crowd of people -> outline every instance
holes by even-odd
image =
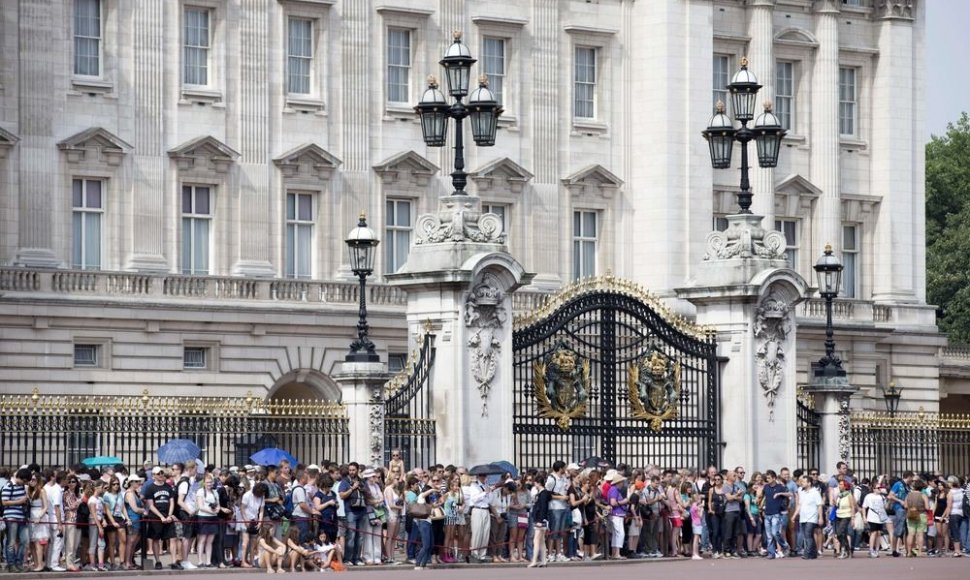
[[[31,464],[15,470],[0,469],[1,537],[5,570],[12,572],[162,569],[164,556],[173,569],[243,567],[274,573],[301,570],[344,570],[347,566],[412,565],[416,569],[459,562],[509,562],[538,567],[554,562],[639,558],[818,558],[827,552],[840,559],[867,553],[869,557],[963,556],[968,553],[969,478],[937,473],[857,478],[843,462],[830,477],[814,469],[747,473],[743,467],[732,469],[680,470],[554,462],[547,471],[531,469],[498,473],[455,466],[406,467],[397,450],[387,466],[321,464],[213,467],[196,460],[166,466],[147,463],[132,472],[124,466],[46,468]]]

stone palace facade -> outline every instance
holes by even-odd
[[[406,261],[418,215],[434,210],[439,195],[450,188],[452,149],[425,147],[413,108],[456,29],[460,30],[505,110],[495,147],[466,149],[470,191],[503,220],[511,253],[536,277],[514,302],[522,312],[540,295],[578,278],[611,272],[658,292],[688,316],[692,307],[673,298],[704,259],[706,236],[736,209],[737,170],[712,171],[702,131],[744,54],[787,129],[778,168],[753,170],[754,210],[786,236],[791,266],[807,279],[824,245],[831,242],[846,265],[845,291],[836,304],[836,338],[852,382],[863,387],[853,406],[882,409],[880,386],[893,380],[906,390],[899,409],[970,411],[970,351],[948,347],[924,298],[924,0],[11,0],[0,5],[0,311],[0,392],[88,394],[159,394],[337,399],[339,392],[329,375],[354,334],[357,293],[342,240],[362,209],[381,237],[378,274],[397,271]],[[402,366],[409,350],[403,293],[378,277],[367,287],[372,336],[391,368]],[[797,370],[803,384],[823,350],[824,303],[815,297],[797,307]]]

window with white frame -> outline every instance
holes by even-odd
[[[102,225],[104,207],[103,192],[103,181],[95,179],[72,179],[72,267],[80,269],[97,270],[101,269]]]
[[[502,231],[507,233],[507,223],[506,218],[508,206],[503,204],[483,203],[482,206],[482,213],[492,213],[499,217],[501,223]]]
[[[506,71],[506,52],[507,40],[503,38],[484,36],[482,44],[482,70],[488,80],[488,85],[500,105],[503,101],[503,90]]]
[[[387,101],[397,103],[408,103],[410,99],[410,88],[412,57],[412,30],[404,28],[390,27],[387,30]]]
[[[586,210],[575,210],[574,214],[573,231],[573,279],[579,279],[596,276],[598,230],[598,215],[596,211]]]
[[[724,103],[726,112],[730,100],[727,86],[730,82],[730,56],[722,54],[713,54],[712,101],[712,109],[716,112],[718,102]]]
[[[780,219],[774,223],[775,230],[784,234],[786,241],[786,259],[790,268],[797,269],[798,247],[798,220]]]
[[[209,52],[211,47],[210,24],[210,10],[206,8],[186,6],[184,10],[183,51],[183,84],[204,86],[208,85],[209,61]]]
[[[212,194],[210,186],[184,185],[182,189],[182,235],[181,270],[183,274],[209,275],[210,246],[210,237],[212,218]]]
[[[183,368],[196,370],[208,368],[208,353],[209,349],[205,347],[193,346],[186,346],[183,350]]]
[[[388,199],[386,203],[385,218],[385,273],[394,273],[404,265],[408,256],[412,230],[412,204],[411,200],[395,199]]]
[[[854,298],[858,297],[859,291],[860,271],[859,246],[859,226],[855,225],[843,225],[843,245],[842,249],[843,253],[842,260],[843,266],[842,287],[842,296],[848,298]]]
[[[101,345],[97,344],[74,344],[73,367],[99,367],[101,360],[100,351]]]
[[[102,26],[101,0],[75,0],[74,7],[74,75],[96,77],[101,76]]]
[[[588,119],[596,118],[596,100],[595,96],[597,75],[597,48],[592,47],[576,46],[575,51],[574,74],[574,117]]]
[[[288,193],[286,201],[286,276],[290,278],[304,278],[308,279],[312,277],[312,257],[314,229],[313,195],[308,193]]]
[[[841,135],[854,136],[857,132],[857,69],[849,67],[840,67],[839,72],[839,131]]]
[[[794,127],[795,101],[795,66],[794,62],[788,61],[778,61],[776,64],[776,74],[774,112],[779,119],[783,128],[790,131]]]
[[[291,17],[288,21],[287,68],[287,93],[292,94],[307,95],[312,92],[311,76],[313,65],[313,23],[312,19]]]

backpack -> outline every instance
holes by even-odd
[[[90,521],[90,510],[88,505],[86,501],[81,501],[77,508],[76,513],[76,524],[88,524]]]
[[[288,519],[292,519],[295,506],[293,500],[293,493],[297,487],[303,489],[305,495],[305,487],[298,485],[290,487],[292,488],[285,493],[283,507],[283,515]]]
[[[860,496],[857,505],[861,506],[864,505],[865,500],[867,496],[871,493],[870,487],[866,485],[860,485],[856,487],[860,492]]]
[[[923,498],[918,491],[913,491],[908,494],[905,502],[906,510],[906,518],[909,520],[916,520],[920,519],[920,515],[924,512],[922,501],[912,501],[912,497],[915,497],[920,500]]]

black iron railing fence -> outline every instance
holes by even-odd
[[[814,410],[812,400],[803,401],[800,397],[797,403],[797,466],[804,469],[820,468],[820,446],[821,442],[820,431],[820,419],[818,413]]]
[[[970,475],[970,415],[923,413],[898,413],[894,416],[875,412],[856,412],[851,416],[851,437],[852,449],[850,465],[855,472],[865,477],[888,473],[898,475],[908,470],[918,473],[941,473],[945,475]]]
[[[168,397],[150,396],[146,389],[141,396],[42,396],[36,389],[32,395],[0,395],[0,465],[15,466],[32,463],[47,466],[71,465],[91,456],[116,456],[130,467],[139,466],[145,461],[158,462],[157,449],[172,438],[191,439],[201,448],[203,461],[221,466],[250,464],[250,455],[266,447],[281,447],[304,463],[320,463],[324,460],[349,462],[349,431],[346,409],[341,405],[312,400],[264,401],[253,398]]]
[[[420,342],[420,349],[412,353],[404,370],[389,381],[386,386],[384,448],[386,462],[390,461],[392,450],[399,450],[406,467],[429,466],[436,462],[436,424],[433,411],[432,370],[435,360],[434,335],[428,328]]]

